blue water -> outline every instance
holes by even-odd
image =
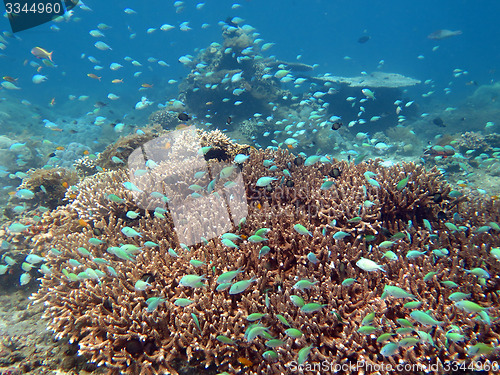
[[[216,23],[230,16],[238,16],[257,29],[264,41],[277,43],[268,53],[292,62],[298,54],[302,55],[301,61],[310,64],[318,64],[317,73],[330,73],[336,75],[355,75],[362,71],[375,71],[379,61],[385,60],[383,71],[397,72],[424,80],[433,78],[441,89],[453,81],[453,94],[465,95],[473,89],[464,85],[466,81],[473,80],[481,84],[497,80],[496,62],[500,60],[500,51],[494,47],[500,43],[500,35],[495,28],[496,16],[500,10],[500,4],[493,1],[472,2],[468,1],[380,1],[263,1],[242,1],[239,9],[231,9],[232,1],[206,1],[202,9],[197,10],[195,1],[185,1],[182,12],[177,14],[173,2],[153,1],[85,1],[91,12],[76,8],[70,22],[50,23],[16,34],[21,40],[7,39],[9,43],[0,62],[1,73],[18,78],[21,91],[15,93],[15,98],[24,99],[45,107],[54,96],[56,104],[51,110],[56,111],[68,101],[68,95],[91,95],[91,101],[102,100],[111,92],[121,96],[122,110],[131,108],[143,94],[137,90],[143,82],[157,85],[146,94],[159,102],[175,95],[175,88],[158,87],[165,80],[182,78],[189,70],[177,61],[180,56],[193,53],[195,48],[205,48],[211,41],[221,42],[221,28]],[[30,82],[35,69],[23,62],[36,60],[29,52],[35,45],[54,52],[53,58],[58,68],[43,68],[41,74],[47,75],[48,81],[38,85]],[[463,30],[462,35],[439,41],[428,40],[426,36],[437,29]],[[192,30],[184,32],[177,29],[164,32],[159,30],[147,35],[146,29],[168,23],[176,26],[187,20]],[[111,25],[111,29],[103,31],[105,38],[94,38],[88,34],[101,22]],[[145,61],[150,56],[166,61],[171,67],[165,68]],[[101,39],[111,46],[112,51],[100,51],[92,44]],[[103,70],[95,71],[91,62],[81,55],[92,56],[98,59]],[[451,71],[456,68],[467,70],[469,75],[454,79]],[[126,55],[144,64],[140,69],[122,60]],[[116,72],[110,71],[109,66],[111,62],[121,63],[126,67]],[[109,83],[113,78],[123,78],[125,83],[120,86]],[[86,73],[95,73],[103,79],[99,82],[88,78]],[[356,41],[364,34],[372,38],[363,45]],[[3,17],[0,26],[2,30],[10,30],[7,19]],[[138,12],[130,15],[123,12],[127,6]],[[136,71],[143,71],[142,75],[136,79],[130,76]],[[208,23],[211,27],[201,30],[201,23]],[[50,30],[51,25],[59,27],[59,31]],[[137,34],[133,40],[128,37],[132,32]],[[434,52],[430,51],[437,44],[440,48]],[[353,60],[345,61],[343,56],[350,56]],[[421,54],[425,59],[416,59]]]
[[[178,61],[181,56],[194,56],[214,42],[223,44],[222,27],[225,21],[234,17],[240,18],[239,26],[251,25],[263,43],[274,43],[273,47],[262,53],[264,57],[313,65],[315,70],[306,74],[313,76],[331,75],[352,76],[379,71],[397,73],[420,80],[422,84],[409,88],[402,93],[401,99],[415,102],[412,111],[403,114],[417,116],[424,112],[441,117],[446,108],[459,108],[478,87],[495,83],[499,79],[496,64],[500,59],[500,36],[495,25],[500,4],[492,1],[411,1],[273,1],[249,0],[238,3],[231,1],[181,2],[145,1],[88,1],[74,8],[72,16],[61,22],[50,22],[12,36],[7,18],[2,18],[0,25],[5,40],[0,61],[0,75],[15,78],[19,90],[1,89],[0,111],[10,114],[3,131],[14,141],[24,142],[27,133],[39,140],[48,140],[62,146],[75,142],[85,145],[91,151],[98,152],[121,135],[125,135],[146,124],[150,114],[169,101],[178,98],[178,86],[192,69]],[[429,139],[441,132],[464,131],[470,126],[482,129],[487,121],[500,122],[488,109],[476,123],[455,123],[442,130],[428,121],[424,130],[430,132]],[[52,52],[54,66],[49,67],[30,53],[35,46]],[[461,30],[463,34],[440,40],[431,40],[427,36],[438,29]],[[258,112],[244,105],[233,110],[233,129],[249,113]],[[105,37],[95,38],[88,33],[103,22],[110,27],[101,31]],[[123,122],[129,126],[121,134],[114,134],[109,125]],[[143,96],[154,104],[142,110],[133,109]],[[63,131],[52,131],[44,126],[44,119],[54,122]],[[46,81],[38,84],[31,82],[34,74],[46,75]],[[99,127],[93,124],[96,115],[106,117],[104,126]],[[293,93],[315,92],[307,83]],[[99,50],[94,44],[100,41],[105,42],[112,50]],[[366,126],[357,125],[351,129],[352,135],[367,130]],[[119,63],[124,67],[115,71],[110,69],[110,63]],[[159,30],[164,23],[174,26],[171,31]],[[345,115],[335,112],[335,102],[329,110],[329,115]],[[178,28],[185,21],[190,29],[183,32]],[[77,133],[70,133],[70,124],[75,121]],[[371,38],[365,43],[359,43],[358,39],[364,36]],[[473,118],[474,112],[456,116]],[[109,100],[109,94],[119,96],[118,100]],[[98,112],[96,103],[106,105]],[[125,12],[126,8],[134,9],[132,15]],[[139,62],[142,66],[133,66],[132,60]],[[95,74],[99,79],[90,78],[88,74]],[[351,113],[345,124],[354,119]],[[124,83],[111,83],[120,78]],[[496,101],[496,94],[487,100]],[[199,119],[208,112],[199,112]],[[16,165],[9,172],[20,170]],[[311,153],[325,151],[310,149]],[[293,90],[292,84],[283,87]],[[384,130],[385,124],[375,130]],[[158,65],[160,59],[166,66]]]

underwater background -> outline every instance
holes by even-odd
[[[332,364],[370,363],[365,373],[391,373],[398,362],[428,367],[406,369],[408,373],[498,372],[499,304],[500,85],[499,81],[500,37],[496,26],[500,5],[497,1],[238,1],[87,1],[78,3],[61,18],[12,34],[7,12],[0,22],[0,180],[0,373],[107,373],[314,373],[321,362],[325,373],[333,373]],[[358,373],[360,366],[339,372]]]

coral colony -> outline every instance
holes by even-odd
[[[107,160],[115,156],[125,161],[113,170],[98,172],[99,160],[82,163],[89,175],[66,195],[70,203],[45,213],[40,222],[29,228],[13,228],[8,239],[31,238],[37,254],[44,254],[41,287],[32,297],[34,303],[45,303],[47,323],[57,338],[79,343],[79,353],[112,373],[143,374],[177,373],[179,360],[188,361],[191,366],[211,366],[219,373],[279,374],[301,368],[308,374],[316,362],[350,366],[364,362],[366,373],[385,372],[403,362],[445,374],[450,360],[460,364],[498,356],[498,281],[500,250],[499,201],[461,194],[441,179],[439,171],[408,163],[384,167],[379,160],[349,162],[321,156],[299,157],[288,150],[255,150],[232,142],[220,132],[202,132],[186,127],[173,131],[144,129],[144,133],[124,139],[106,149]]]

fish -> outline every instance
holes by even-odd
[[[410,298],[414,299],[417,298],[413,295],[398,287],[389,285],[385,285],[381,298],[384,299],[388,296],[390,296],[394,298]]]
[[[103,77],[97,76],[97,75],[93,73],[91,73],[87,74],[88,77],[93,79],[97,79],[95,80],[101,81],[101,78]]]
[[[277,178],[271,177],[262,177],[258,179],[256,185],[258,187],[266,187],[272,183],[270,182],[277,180]]]
[[[40,59],[47,59],[53,62],[52,57],[53,51],[51,52],[49,52],[44,49],[40,47],[35,47],[31,50],[31,54]]]
[[[435,320],[434,318],[427,313],[419,310],[416,310],[412,312],[411,311],[410,315],[412,318],[421,324],[427,326],[439,326],[443,324],[444,324],[444,322]]]
[[[379,270],[385,272],[386,272],[382,266],[371,260],[363,257],[361,257],[356,263],[357,266],[365,271],[370,272],[376,271]]]
[[[363,36],[358,39],[358,43],[363,44],[370,40],[371,38],[370,36],[366,35],[364,36]]]
[[[445,125],[443,120],[439,117],[437,117],[432,120],[433,124],[439,127],[446,127],[446,125]]]
[[[112,48],[107,44],[101,41],[99,41],[94,44],[94,45],[97,49],[105,51],[106,50],[112,50]]]
[[[310,235],[311,237],[313,236],[311,232],[307,230],[304,226],[300,224],[297,224],[293,226],[294,230],[300,234],[305,235]]]
[[[461,30],[452,31],[447,29],[440,29],[433,32],[426,37],[429,39],[436,40],[440,40],[448,38],[455,36],[460,35],[463,33]]]
[[[237,282],[231,286],[230,291],[229,289],[229,294],[239,294],[245,291],[251,284],[253,282],[256,280],[254,276],[250,279],[244,280]]]
[[[142,234],[138,232],[134,229],[130,227],[127,226],[123,228],[122,227],[121,231],[125,236],[130,237],[138,237],[136,236],[142,237]]]
[[[203,286],[203,281],[207,279],[203,276],[202,276],[190,274],[182,277],[180,281],[179,280],[179,285],[193,288],[197,288]]]
[[[361,90],[362,92],[366,97],[366,98],[370,99],[375,100],[375,98],[374,94],[371,90],[367,88],[364,88]]]

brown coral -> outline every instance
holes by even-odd
[[[28,171],[28,177],[24,179],[19,189],[27,189],[35,193],[36,199],[40,204],[49,208],[53,209],[63,204],[63,203],[68,187],[77,183],[79,179],[76,173],[72,170],[64,168],[54,168],[50,169],[36,169]]]
[[[470,299],[486,307],[498,307],[499,262],[488,254],[491,248],[500,245],[493,224],[488,231],[475,232],[480,225],[499,220],[500,203],[482,200],[458,202],[447,195],[449,188],[436,171],[427,171],[412,163],[383,168],[375,160],[357,165],[336,161],[304,167],[297,158],[285,151],[252,151],[240,174],[235,167],[211,159],[205,167],[209,176],[194,178],[192,172],[200,168],[194,156],[196,149],[183,142],[193,135],[185,134],[171,142],[170,163],[162,162],[146,176],[133,180],[143,193],[126,190],[119,185],[130,177],[123,171],[98,174],[85,187],[73,203],[52,213],[64,211],[74,216],[82,215],[85,207],[92,211],[92,226],[75,233],[57,233],[48,242],[42,235],[34,238],[38,247],[54,247],[63,253],[47,255],[53,275],[43,277],[41,287],[33,299],[46,303],[49,326],[57,335],[79,342],[81,353],[100,365],[106,365],[111,373],[144,374],[175,373],[174,358],[185,358],[193,364],[216,365],[220,371],[272,374],[286,373],[297,363],[299,350],[312,346],[306,363],[354,364],[358,363],[395,365],[401,361],[427,366],[452,360],[471,362],[467,349],[479,342],[498,347],[498,309],[489,310],[491,324],[475,319],[456,307],[448,298],[453,291],[440,283],[445,280],[456,282],[463,293],[471,293]],[[362,319],[373,310],[377,334],[397,331],[399,318],[409,318],[410,311],[398,298],[380,298],[385,285],[397,286],[415,295],[422,304],[420,311],[431,310],[436,319],[444,322],[443,329],[433,329],[414,322],[415,330],[428,332],[436,346],[420,338],[415,344],[399,348],[392,356],[384,357],[374,335],[358,333]],[[252,280],[243,293],[231,294],[216,281],[224,271],[240,270],[233,281]],[[244,195],[248,212],[244,221],[239,218],[233,201],[239,197],[228,180],[241,184],[244,179]],[[440,210],[450,215],[459,211],[464,229],[452,230],[437,217]],[[355,264],[361,257],[369,258],[385,267],[385,273],[363,271]],[[446,331],[452,323],[465,335],[465,343],[447,345]],[[175,205],[183,203],[198,211],[186,210],[184,219],[188,224],[182,232],[175,222]],[[400,232],[405,234],[393,239],[392,251],[399,256],[394,262],[384,258],[380,244]],[[221,213],[216,208],[222,198],[234,220],[227,230]],[[474,275],[463,270],[484,267],[491,275],[482,286]],[[241,236],[234,247],[220,239],[221,230],[233,232]],[[180,280],[187,275],[204,275],[201,286],[190,287]],[[215,232],[213,237],[195,237],[201,225],[207,225]],[[117,250],[123,243],[141,247],[129,252],[130,260]],[[145,198],[160,187],[168,200],[150,200]],[[307,290],[293,286],[302,278],[317,282]],[[294,339],[284,333],[289,326],[301,330],[303,337]],[[406,257],[407,251],[427,249],[427,254],[413,259]],[[251,340],[248,329],[260,323],[263,331]],[[367,183],[366,171],[375,172],[379,187]],[[277,178],[266,186],[257,187],[257,180],[264,176]],[[431,250],[445,247],[450,253],[445,257],[433,256]],[[398,342],[408,335],[419,337],[412,333],[394,333],[390,341]],[[265,314],[258,323],[246,320],[251,313]],[[262,163],[272,158],[278,170],[269,171]],[[269,228],[263,240],[252,236],[261,228]],[[292,295],[301,297],[312,311],[306,312]],[[127,237],[121,230],[132,228],[142,236]],[[191,194],[195,184],[205,187],[198,198]],[[156,309],[148,310],[151,298],[162,298]],[[109,203],[108,191],[113,191],[122,201]],[[123,215],[131,210],[141,214],[135,220]],[[325,179],[335,183],[328,190],[320,189]],[[341,240],[332,238],[341,230],[350,235]],[[305,226],[311,235],[298,232],[296,223]],[[99,238],[103,244],[88,245],[90,238]],[[357,279],[351,287],[341,283],[348,278]],[[178,298],[187,298],[193,302],[182,307]],[[206,189],[211,180],[217,180],[209,194]],[[81,265],[69,265],[69,259],[76,259]],[[193,245],[188,246],[179,238],[187,238]],[[432,199],[439,192],[443,200]],[[90,254],[78,249],[84,246]],[[407,184],[399,183],[408,176]]]

